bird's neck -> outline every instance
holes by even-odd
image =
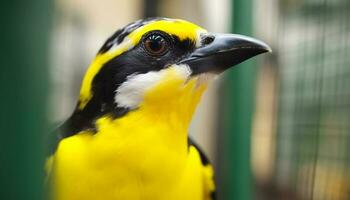
[[[98,129],[96,122],[101,118],[110,118],[114,123],[118,123],[120,120],[129,119],[130,115],[138,119],[146,119],[154,122],[161,123],[170,127],[174,127],[183,129],[187,131],[193,115],[203,93],[207,87],[207,83],[198,82],[198,79],[192,79],[188,81],[181,79],[169,78],[146,92],[143,96],[142,100],[136,108],[119,107],[112,99],[106,98],[96,98],[102,96],[100,95],[93,97],[83,110],[79,110],[78,108],[67,122],[68,132],[72,134],[89,129],[91,130]]]
[[[198,85],[196,80],[190,80],[185,84],[178,86],[172,83],[168,83],[154,88],[146,93],[143,101],[135,112],[145,113],[144,115],[153,120],[161,121],[168,124],[175,126],[182,126],[187,129],[191,121],[193,115],[204,91],[206,90],[207,86],[206,84]]]

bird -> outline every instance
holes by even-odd
[[[216,196],[216,188],[213,167],[199,146],[189,137],[188,129],[197,105],[212,79],[226,70],[256,55],[271,51],[270,47],[262,41],[246,36],[235,34],[212,33],[197,25],[186,20],[157,17],[135,21],[116,31],[101,47],[84,75],[76,107],[68,119],[53,132],[48,155],[45,166],[51,198],[57,200],[206,200],[213,200]]]

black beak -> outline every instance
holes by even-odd
[[[250,37],[234,34],[207,34],[202,37],[202,45],[195,50],[191,55],[180,62],[180,64],[187,64],[192,70],[192,75],[194,75],[207,72],[220,73],[227,69],[244,61],[259,54],[267,52],[271,52],[271,48],[263,42]]]

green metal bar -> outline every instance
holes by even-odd
[[[0,74],[0,152],[0,199],[7,200],[38,200],[42,199],[43,161],[43,135],[46,128],[46,102],[48,79],[48,39],[50,19],[51,0],[36,0],[26,1],[14,0],[12,1],[4,1],[0,7],[1,22],[0,41],[1,39],[0,56],[1,63]]]
[[[250,156],[250,152],[252,116],[254,109],[254,104],[256,72],[256,63],[251,60],[243,63],[229,71],[224,78],[221,89],[222,97],[220,108],[221,112],[220,129],[219,131],[221,135],[219,139],[220,145],[218,152],[218,191],[220,199],[248,200],[252,199],[252,181]],[[247,35],[252,35],[252,0],[232,0],[233,9],[232,22],[232,32]]]

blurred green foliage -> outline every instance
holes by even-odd
[[[0,150],[0,199],[7,200],[39,200],[42,198],[43,158],[43,135],[45,131],[47,118],[46,113],[46,105],[48,82],[48,47],[49,33],[51,21],[52,5],[50,0],[39,0],[25,1],[16,0],[12,1],[2,1],[0,8],[1,32],[0,30],[1,47],[0,58],[1,62],[0,83]]]

